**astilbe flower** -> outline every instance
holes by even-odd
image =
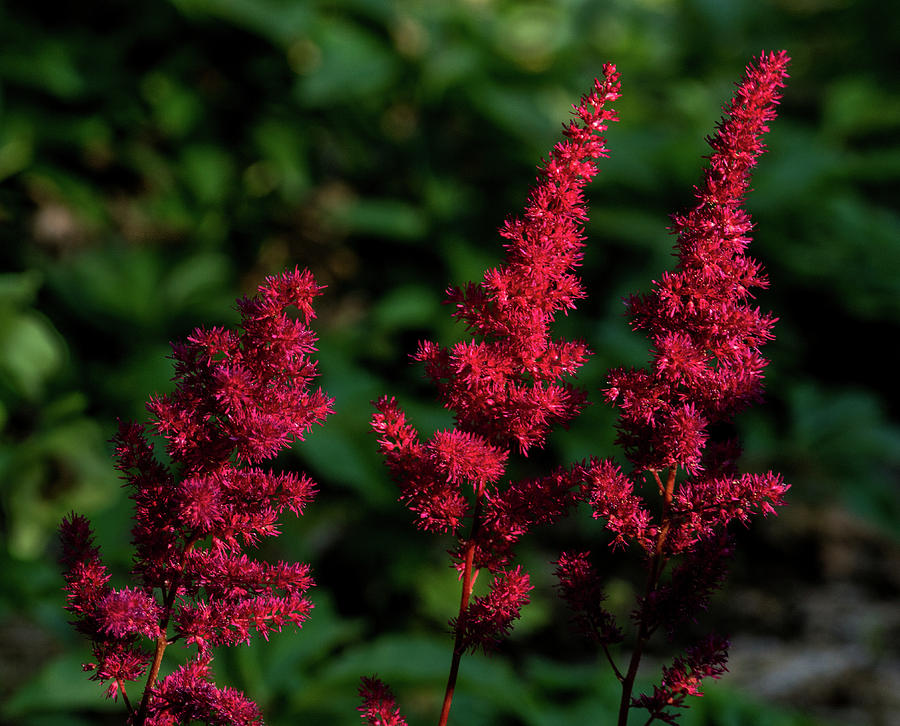
[[[287,509],[299,516],[315,494],[315,485],[306,475],[273,472],[256,466],[303,436],[331,412],[332,398],[311,387],[316,371],[312,300],[321,290],[309,272],[294,270],[266,280],[255,297],[237,301],[242,320],[240,332],[220,328],[198,329],[183,343],[174,344],[175,391],[149,401],[153,431],[164,439],[171,465],[161,464],[142,425],[122,422],[115,438],[117,463],[135,502],[133,587],[111,588],[87,519],[74,513],[64,519],[60,529],[68,605],[77,629],[91,640],[96,662],[86,666],[98,681],[109,682],[108,697],[122,692],[133,724],[159,726],[200,720],[210,724],[245,724],[262,720],[256,705],[237,690],[215,687],[210,669],[212,647],[249,642],[254,631],[264,637],[288,624],[300,627],[313,606],[304,593],[314,584],[307,565],[287,562],[267,563],[251,559],[243,550],[256,546],[261,538],[279,535],[278,518]],[[197,650],[184,666],[157,682],[164,650],[178,639]],[[141,703],[131,704],[124,685],[147,675]]]
[[[607,156],[602,134],[617,115],[606,105],[619,97],[619,75],[613,65],[606,65],[603,76],[573,109],[575,118],[563,128],[564,139],[555,145],[542,167],[522,218],[509,219],[500,231],[507,254],[503,264],[485,273],[483,281],[448,290],[448,302],[456,306],[455,317],[466,324],[471,337],[448,348],[424,341],[413,358],[424,363],[426,375],[436,384],[442,404],[456,416],[454,430],[437,432],[424,442],[393,398],[380,399],[373,422],[385,460],[399,486],[402,500],[416,515],[420,529],[453,535],[457,543],[451,553],[463,584],[459,615],[450,622],[456,640],[440,722],[446,724],[462,653],[480,648],[490,650],[507,634],[532,589],[526,571],[510,565],[513,544],[533,526],[557,520],[586,495],[585,475],[581,467],[561,468],[545,476],[501,485],[511,447],[524,454],[543,445],[552,426],[567,424],[585,406],[586,394],[566,381],[585,361],[589,352],[585,342],[554,339],[549,328],[556,314],[573,308],[584,293],[574,269],[581,264],[583,241],[582,226],[587,217],[583,188],[597,172],[595,160]],[[488,595],[470,600],[475,578],[482,567],[495,576]]]
[[[687,658],[677,658],[651,696],[630,697],[643,650],[651,635],[662,626],[670,638],[708,604],[712,592],[721,585],[733,548],[725,529],[732,520],[746,523],[753,514],[771,514],[789,489],[779,474],[737,474],[738,441],[711,438],[711,425],[729,421],[740,411],[761,398],[764,359],[759,348],[771,338],[775,319],[752,305],[752,290],[768,285],[760,264],[746,254],[752,222],[742,206],[753,166],[765,148],[761,138],[774,116],[789,59],[785,52],[762,54],[747,70],[710,143],[713,150],[703,184],[695,188],[696,206],[687,213],[674,215],[672,232],[678,235],[676,269],[664,273],[648,294],[631,296],[626,302],[633,329],[643,332],[653,344],[648,368],[610,371],[605,398],[619,409],[618,440],[634,470],[630,476],[611,460],[594,460],[586,467],[594,516],[604,520],[614,546],[635,546],[644,552],[649,572],[646,589],[633,614],[637,631],[628,668],[618,669],[607,647],[619,637],[612,616],[600,607],[600,577],[586,569],[587,554],[565,555],[559,560],[560,591],[574,609],[579,626],[602,645],[623,685],[618,724],[626,725],[630,706],[648,708],[651,718],[673,723],[678,716],[665,708],[682,706],[685,695],[700,695],[699,682],[705,676],[717,677],[724,670],[727,642],[714,636],[688,650]],[[639,491],[642,477],[661,502],[656,507]],[[592,595],[590,602],[578,585],[581,581]],[[680,555],[670,574],[665,568]]]

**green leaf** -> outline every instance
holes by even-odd
[[[186,149],[181,159],[182,175],[188,187],[201,203],[222,205],[233,190],[235,172],[233,159],[224,149],[211,145],[192,145]]]
[[[322,22],[310,36],[321,58],[297,84],[297,96],[307,106],[325,106],[331,104],[347,104],[363,97],[371,97],[382,92],[393,82],[398,71],[398,62],[376,36],[359,26],[335,19],[327,19]]]
[[[123,703],[105,699],[103,688],[96,682],[88,680],[89,675],[82,670],[83,653],[70,652],[59,656],[50,661],[35,678],[11,697],[2,707],[0,713],[7,722],[23,724],[31,722],[24,719],[43,715],[53,715],[70,713],[79,709],[109,712],[121,711],[124,719],[125,709]]]
[[[66,348],[59,334],[43,316],[29,310],[18,314],[4,314],[0,310],[0,381],[5,380],[10,387],[23,397],[34,400],[40,397],[48,380],[59,371],[66,357]]]
[[[188,16],[209,15],[223,19],[238,27],[247,29],[282,45],[287,44],[305,31],[313,12],[312,4],[298,3],[291,0],[171,0],[173,4],[183,13]]]
[[[397,241],[418,241],[426,235],[427,223],[425,216],[414,206],[402,200],[367,198],[353,200],[335,207],[333,211],[334,221],[347,231],[351,233],[384,237]]]

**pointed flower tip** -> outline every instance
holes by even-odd
[[[360,712],[361,718],[371,726],[406,726],[406,721],[401,715],[393,694],[390,688],[375,675],[371,677],[362,677],[357,691],[364,704],[356,709]]]

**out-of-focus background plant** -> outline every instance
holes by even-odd
[[[758,301],[781,318],[769,351],[768,402],[740,418],[747,470],[781,470],[793,488],[781,517],[742,533],[737,566],[709,616],[734,636],[729,675],[691,706],[684,724],[890,724],[900,706],[900,535],[900,399],[894,349],[900,334],[900,83],[900,14],[872,0],[689,1],[391,2],[384,0],[186,0],[66,5],[9,1],[0,13],[0,724],[120,723],[121,714],[79,670],[89,648],[66,626],[54,536],[60,517],[73,508],[90,516],[109,564],[127,571],[130,507],[113,469],[109,443],[118,418],[143,420],[147,393],[170,390],[169,344],[200,324],[235,323],[234,299],[284,267],[308,266],[328,288],[318,307],[322,384],[336,399],[336,415],[279,465],[308,470],[322,485],[317,502],[266,554],[314,564],[316,609],[303,630],[222,654],[214,663],[218,679],[258,700],[269,723],[354,723],[358,676],[376,671],[392,683],[412,724],[434,714],[446,671],[446,602],[457,596],[452,572],[439,573],[445,548],[411,528],[367,431],[371,400],[393,391],[424,431],[448,422],[406,354],[422,337],[448,342],[459,336],[440,304],[445,286],[474,279],[503,256],[495,229],[522,206],[538,159],[555,140],[572,103],[608,60],[624,74],[620,121],[608,134],[611,157],[590,189],[591,221],[583,276],[591,298],[564,322],[567,335],[584,335],[596,354],[579,379],[595,402],[570,430],[553,436],[552,462],[613,454],[613,412],[600,403],[599,388],[608,366],[644,363],[641,341],[629,333],[620,299],[671,263],[667,213],[688,207],[714,118],[746,61],[764,47],[789,49],[792,76],[747,203],[758,227],[753,252],[766,266],[773,286]],[[567,612],[552,590],[552,560],[563,547],[603,549],[586,512],[522,546],[537,588],[503,656],[466,662],[453,715],[459,723],[550,725],[608,720],[616,705],[616,683],[566,626]],[[610,608],[627,608],[635,583],[627,568],[611,572]]]

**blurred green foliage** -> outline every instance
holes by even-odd
[[[55,562],[54,526],[73,507],[94,519],[105,554],[121,574],[128,568],[128,503],[111,466],[108,443],[117,418],[142,418],[147,394],[169,387],[168,343],[200,324],[234,323],[233,300],[285,266],[309,266],[328,289],[319,306],[322,384],[337,400],[336,416],[278,464],[308,468],[321,483],[320,499],[265,554],[312,561],[320,585],[315,615],[301,631],[220,655],[219,673],[260,701],[270,723],[351,723],[358,676],[376,671],[395,686],[413,724],[431,720],[449,659],[445,623],[457,595],[440,543],[416,534],[395,498],[367,430],[371,399],[396,392],[424,431],[448,423],[406,357],[423,336],[449,342],[460,334],[440,302],[445,286],[477,278],[503,254],[493,229],[522,206],[537,161],[557,139],[557,127],[606,60],[615,61],[624,75],[620,120],[608,133],[611,156],[593,187],[585,277],[591,298],[559,328],[587,338],[596,355],[580,379],[596,399],[607,366],[644,362],[647,348],[620,317],[622,295],[645,287],[671,260],[666,214],[688,206],[712,126],[747,60],[761,49],[787,48],[794,59],[789,87],[748,201],[759,230],[755,248],[774,285],[759,300],[781,317],[770,353],[769,402],[742,419],[747,469],[780,469],[792,484],[795,503],[848,506],[894,534],[900,532],[898,390],[892,342],[900,335],[900,217],[895,205],[900,177],[900,93],[896,72],[900,17],[872,0],[611,1],[185,0],[55,5],[7,1],[0,12],[0,519],[2,530],[0,609],[0,721],[25,725],[120,722],[120,715],[78,671],[87,649],[66,626]],[[598,530],[586,516],[525,546],[542,585],[505,658],[467,660],[454,713],[459,723],[550,725],[603,720],[617,698],[610,678],[562,634],[565,615],[552,594],[549,560],[574,541],[598,546]],[[811,724],[811,720],[734,698],[725,681],[689,711],[684,724]],[[533,465],[613,453],[612,414],[596,404]]]

